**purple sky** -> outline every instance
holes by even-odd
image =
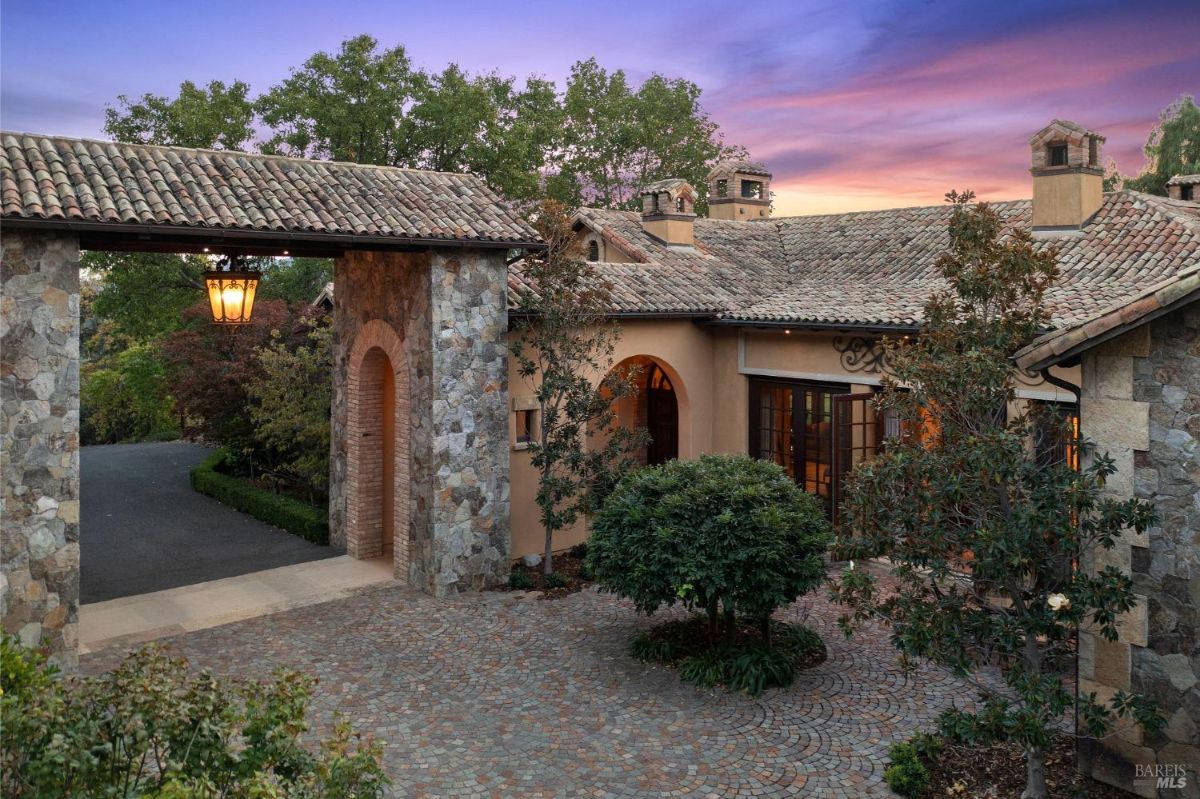
[[[181,80],[245,79],[257,93],[270,87],[316,50],[336,50],[341,40],[366,31],[386,46],[403,43],[418,66],[437,70],[452,60],[468,70],[563,79],[573,62],[594,55],[607,69],[624,68],[635,81],[654,71],[693,80],[704,89],[704,104],[731,141],[743,143],[773,170],[778,213],[807,213],[935,203],[948,188],[972,188],[987,200],[1029,196],[1027,137],[1055,116],[1070,119],[1108,135],[1107,151],[1127,174],[1142,167],[1141,146],[1161,109],[1182,93],[1200,93],[1200,0],[985,2],[803,0],[785,3],[631,2],[332,2],[328,0],[171,2],[5,0],[0,11],[0,124],[7,129],[101,137],[104,107],[119,94],[173,93]]]

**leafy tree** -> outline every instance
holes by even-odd
[[[586,558],[601,588],[632,599],[638,610],[648,614],[677,602],[706,611],[711,641],[720,636],[719,621],[723,617],[725,639],[733,638],[737,614],[752,619],[769,642],[771,614],[817,586],[826,575],[822,556],[829,541],[829,525],[820,502],[797,486],[778,465],[744,456],[706,455],[697,460],[675,461],[637,471],[623,479],[596,515]]]
[[[313,494],[325,496],[328,490],[331,392],[329,376],[332,368],[330,319],[323,316],[301,320],[306,338],[296,345],[277,331],[269,344],[257,350],[258,369],[246,387],[250,399],[249,416],[255,427],[255,438],[263,449],[279,453],[280,469],[309,491],[311,501]]]
[[[275,131],[263,145],[263,151],[305,157],[397,166],[412,165],[411,124],[406,112],[422,79],[412,68],[404,48],[399,46],[379,52],[377,40],[367,34],[343,41],[339,53],[317,52],[281,83],[256,100],[256,109],[263,121]]]
[[[113,332],[137,340],[153,339],[179,328],[183,311],[194,303],[205,290],[201,275],[210,265],[203,256],[154,253],[110,252],[87,251],[81,257],[81,267],[101,277],[100,287],[91,304],[91,311],[100,319],[110,320],[113,324]]]
[[[540,174],[559,137],[561,115],[552,82],[534,78],[528,80],[523,90],[516,90],[514,79],[493,74],[471,77],[452,64],[442,72],[425,78],[416,92],[416,102],[411,112],[418,167],[442,171],[467,172],[483,175],[489,184],[507,198],[522,201],[534,200],[540,196]]]
[[[1161,112],[1159,123],[1151,133],[1144,147],[1146,164],[1140,176],[1125,179],[1124,187],[1152,194],[1165,196],[1167,192],[1167,180],[1176,175],[1200,173],[1200,111],[1191,95],[1184,95]]]
[[[282,668],[265,681],[219,679],[207,671],[192,673],[186,660],[168,657],[160,646],[148,646],[129,655],[115,671],[68,681],[41,654],[22,646],[13,636],[0,637],[0,668],[3,678],[0,713],[4,734],[0,743],[0,788],[5,796],[66,797],[73,799],[152,796],[167,799],[210,797],[294,797],[298,799],[371,799],[382,796],[390,781],[381,767],[382,745],[357,735],[345,721],[337,720],[331,737],[319,741],[315,752],[300,742],[309,730],[306,718],[316,679]]]
[[[174,412],[174,403],[168,392],[165,365],[154,343],[137,343],[116,352],[99,362],[86,362],[81,370],[81,436],[83,444],[104,444],[173,438],[179,435],[178,421]]]
[[[1046,797],[1045,752],[1065,713],[1076,707],[1083,735],[1101,736],[1120,715],[1151,727],[1161,722],[1143,699],[1120,691],[1109,704],[1090,694],[1075,695],[1062,676],[1077,628],[1084,623],[1109,640],[1117,638],[1116,616],[1134,606],[1132,579],[1113,566],[1087,571],[1075,567],[1114,545],[1125,528],[1143,532],[1152,523],[1152,507],[1139,500],[1119,501],[1102,495],[1105,478],[1115,470],[1111,458],[1098,454],[1078,473],[1066,463],[1040,464],[1030,444],[1036,430],[1051,423],[1030,411],[1007,418],[1005,410],[1014,399],[1010,356],[1047,324],[1043,295],[1057,274],[1055,251],[1036,249],[1026,230],[1004,231],[1000,216],[985,204],[970,206],[973,195],[951,193],[950,248],[937,262],[948,289],[932,296],[925,306],[926,324],[916,344],[891,346],[895,375],[885,381],[879,409],[895,414],[906,431],[851,475],[842,509],[839,554],[845,558],[890,558],[898,584],[894,592],[882,592],[870,574],[850,567],[834,585],[834,595],[850,608],[842,623],[848,633],[865,618],[881,617],[890,623],[893,641],[904,657],[925,657],[966,677],[978,666],[999,665],[1005,685],[978,684],[986,699],[978,713],[952,709],[940,719],[944,734],[973,743],[1012,741],[1024,748],[1027,766],[1026,798]]]
[[[146,93],[139,100],[131,101],[125,94],[117,97],[117,107],[106,107],[105,132],[117,141],[214,149],[243,150],[253,134],[254,107],[248,97],[249,85],[237,80],[228,86],[221,81],[211,81],[205,88],[186,80],[180,84],[178,95],[174,98]]]
[[[560,191],[578,190],[579,196],[565,198],[570,204],[585,204],[613,208],[633,207],[638,200],[637,191],[643,184],[670,177],[682,177],[697,186],[704,186],[709,170],[721,159],[746,154],[743,148],[725,145],[716,125],[699,106],[700,88],[688,81],[653,75],[635,92],[623,71],[606,72],[593,58],[573,65],[564,96],[564,125],[565,147],[561,162],[562,177],[554,186]]]
[[[297,314],[280,300],[256,301],[253,323],[239,326],[213,326],[207,301],[201,300],[184,313],[184,326],[162,339],[161,347],[167,367],[168,386],[180,412],[186,416],[192,432],[213,443],[228,448],[232,457],[242,459],[250,469],[274,466],[275,456],[257,446],[255,423],[250,414],[251,401],[247,390],[261,368],[257,359],[258,348],[271,345],[276,330],[289,337],[297,335]]]
[[[301,257],[263,259],[257,266],[263,274],[257,295],[258,299],[279,299],[291,304],[303,303],[307,304],[312,302],[328,282],[332,281],[332,260],[327,258]]]
[[[549,249],[524,260],[523,277],[528,289],[518,294],[519,311],[514,320],[511,350],[521,376],[531,384],[538,403],[538,438],[529,445],[539,480],[536,498],[545,535],[544,572],[551,575],[553,535],[595,508],[613,482],[614,471],[630,464],[632,451],[645,443],[645,432],[616,425],[615,401],[635,394],[634,374],[610,367],[620,329],[607,318],[611,308],[609,287],[592,264],[583,259],[568,215],[561,205],[549,200],[542,205],[536,224]]]

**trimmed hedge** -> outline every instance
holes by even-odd
[[[193,489],[268,524],[278,527],[320,545],[329,545],[328,515],[326,511],[293,498],[276,494],[249,484],[238,478],[221,472],[219,468],[226,462],[227,452],[220,448],[190,470],[190,482]]]

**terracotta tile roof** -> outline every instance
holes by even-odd
[[[1038,370],[1063,360],[1090,346],[1090,342],[1106,339],[1139,325],[1146,319],[1177,306],[1191,302],[1200,297],[1200,263],[1187,268],[1142,292],[1137,293],[1114,304],[1090,320],[1078,321],[1041,336],[1014,356],[1016,363],[1023,369]]]
[[[774,322],[828,326],[916,326],[929,293],[942,287],[934,262],[948,245],[947,205],[746,222],[696,219],[694,247],[668,247],[643,231],[638,213],[581,209],[577,218],[639,261],[633,264],[606,263],[601,267],[614,283],[617,313],[708,313],[725,321]],[[1177,275],[1200,262],[1200,205],[1121,190],[1107,195],[1099,212],[1080,232],[1038,236],[1039,247],[1058,246],[1061,278],[1049,293],[1048,302],[1056,328],[1091,319],[1122,299]],[[1030,226],[1030,201],[992,203],[1010,226]],[[512,285],[521,285],[518,266]]]
[[[736,173],[760,175],[771,178],[772,174],[763,163],[740,159],[728,159],[717,164],[709,173],[709,179],[723,175]]]
[[[330,234],[376,239],[412,239],[502,243],[537,241],[537,233],[504,206],[498,197],[476,176],[210,150],[117,143],[7,132],[0,133],[0,196],[5,220],[39,220],[45,222],[154,225],[279,233]]]

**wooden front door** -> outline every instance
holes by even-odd
[[[668,375],[655,363],[648,369],[646,387],[647,417],[647,431],[651,439],[647,449],[647,465],[657,465],[678,457],[678,402],[673,386]]]

